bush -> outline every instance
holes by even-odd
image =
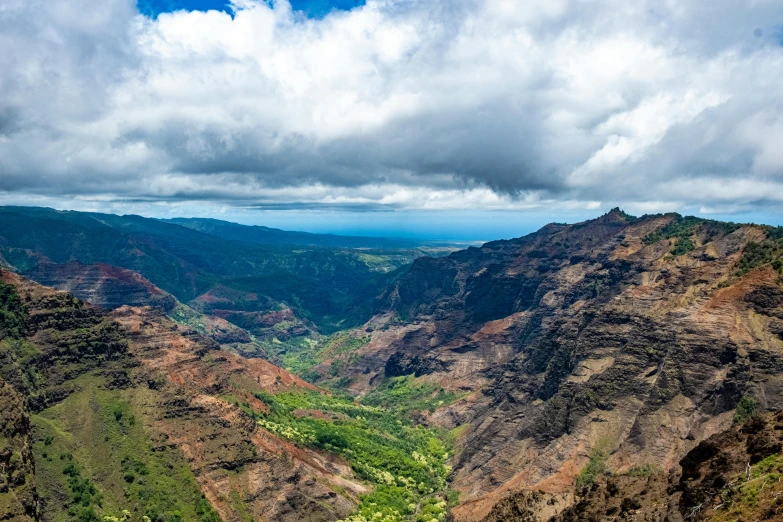
[[[754,416],[757,410],[757,402],[752,398],[744,395],[740,400],[736,408],[733,420],[734,424],[742,424]]]
[[[13,285],[10,285],[0,282],[0,339],[7,337],[19,339],[25,336],[26,332],[27,311],[20,299],[16,289]]]
[[[589,461],[581,471],[576,480],[576,486],[581,487],[593,484],[596,478],[606,472],[606,463],[608,456],[603,450],[595,449],[591,453]]]
[[[627,472],[628,475],[640,477],[648,477],[654,475],[660,471],[655,465],[651,464],[645,464],[641,465],[632,466]]]

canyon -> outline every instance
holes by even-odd
[[[4,437],[9,456],[0,455],[0,508],[9,520],[47,520],[122,512],[197,520],[362,520],[378,513],[381,520],[620,520],[698,519],[728,515],[714,498],[729,494],[736,512],[775,511],[773,478],[781,435],[776,414],[783,400],[783,232],[772,227],[726,223],[670,214],[635,217],[616,209],[596,219],[576,224],[552,224],[529,236],[458,250],[426,251],[415,245],[333,245],[340,237],[297,239],[318,245],[262,245],[266,232],[189,221],[192,228],[140,218],[9,208],[0,213],[0,244],[4,297],[1,325]],[[739,478],[746,470],[770,486],[753,509]],[[91,482],[103,499],[79,508],[68,496],[72,485]],[[183,484],[178,508],[162,509],[156,498],[172,480]],[[387,445],[352,453],[352,441],[377,439]],[[380,450],[409,458],[404,464],[371,460]],[[96,458],[81,447],[94,443]]]

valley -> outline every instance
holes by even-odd
[[[620,520],[726,520],[775,510],[781,441],[776,414],[783,401],[783,233],[780,228],[733,224],[669,214],[634,217],[616,209],[596,219],[571,225],[552,224],[529,236],[459,250],[448,245],[295,233],[209,220],[162,220],[18,207],[0,208],[2,394],[6,453],[0,456],[0,510],[8,520],[101,520],[105,516],[138,520],[303,520],[365,522]],[[707,484],[704,469],[721,469]],[[753,484],[770,484],[753,493]]]

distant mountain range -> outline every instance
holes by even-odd
[[[337,248],[378,249],[413,249],[425,246],[432,246],[443,245],[444,242],[420,241],[392,238],[353,236],[287,231],[263,226],[249,226],[215,219],[201,218],[173,218],[164,221],[227,239],[265,245],[301,245]]]
[[[369,316],[374,298],[395,275],[395,270],[425,254],[441,255],[454,250],[445,246],[427,247],[417,242],[311,234],[245,226],[214,220],[181,220],[165,221],[142,217],[56,210],[33,207],[0,207],[0,260],[5,266],[45,284],[74,291],[78,296],[104,305],[144,304],[144,294],[153,286],[184,303],[194,302],[198,306],[231,310],[238,303],[242,312],[265,313],[284,308],[292,309],[298,319],[309,321],[313,327],[327,331],[363,323]],[[112,297],[85,290],[99,275],[101,283],[98,288],[117,295]],[[111,268],[116,267],[136,273],[152,285],[145,283],[134,276]],[[123,288],[136,297],[122,297]],[[97,264],[105,267],[96,272]]]

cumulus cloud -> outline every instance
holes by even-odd
[[[316,206],[375,209],[526,208],[581,205],[592,210],[604,202],[667,210],[688,206],[741,209],[754,205],[778,206],[783,199],[783,89],[779,88],[783,70],[783,8],[778,0],[679,1],[559,0],[535,3],[504,0],[371,0],[359,8],[313,20],[291,9],[288,1],[234,0],[233,13],[177,11],[151,19],[140,14],[131,0],[4,0],[0,10],[0,189],[8,195],[92,198],[96,201],[211,201],[229,205],[265,208]]]

